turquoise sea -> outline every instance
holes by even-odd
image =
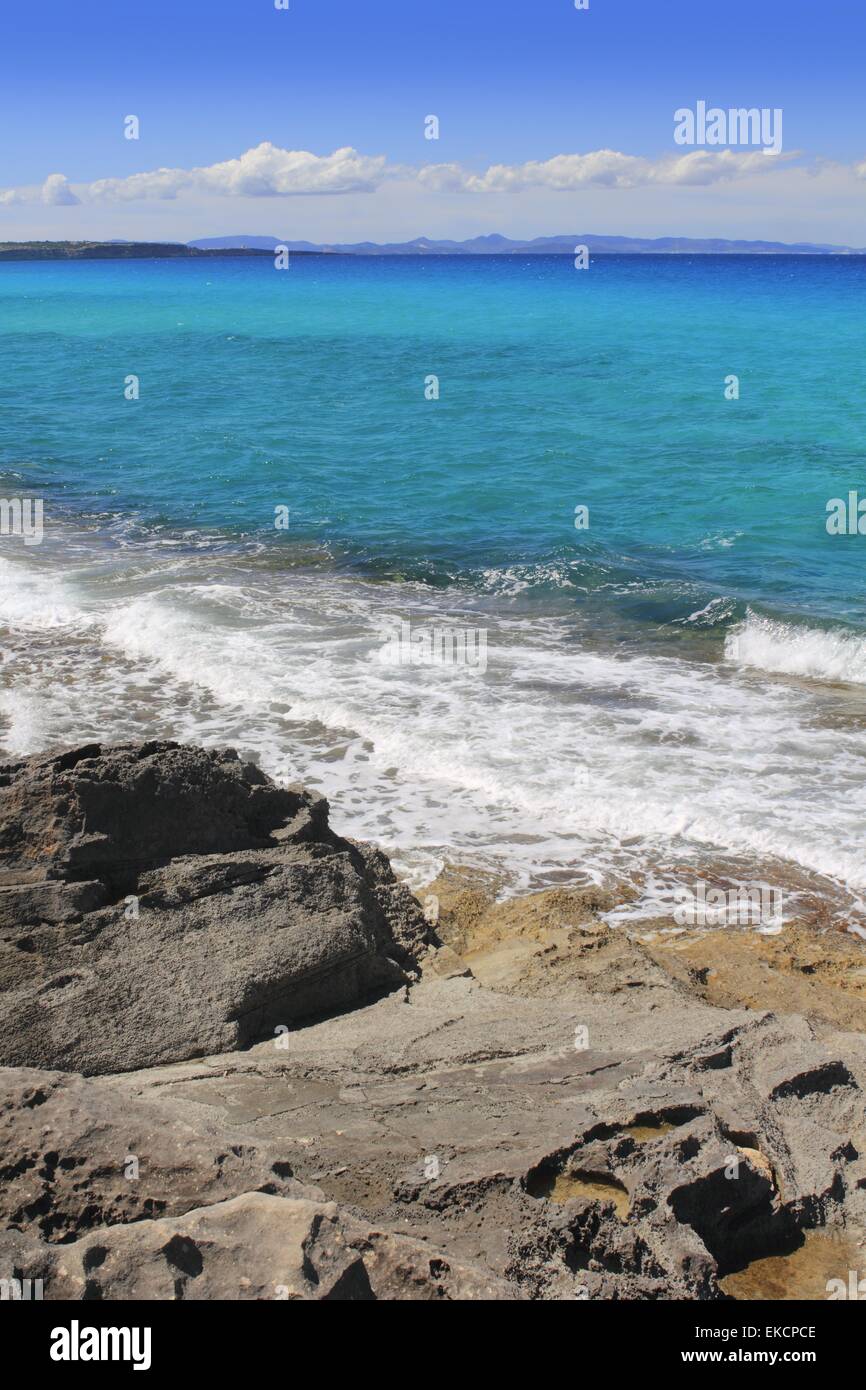
[[[336,828],[380,842],[417,884],[447,861],[492,868],[513,888],[567,881],[633,881],[648,912],[700,864],[730,878],[784,882],[793,898],[821,895],[844,925],[859,926],[866,886],[866,535],[828,535],[827,502],[866,490],[866,257],[602,257],[578,272],[569,257],[293,257],[287,272],[265,259],[0,264],[0,496],[44,499],[44,543],[0,535],[0,744],[8,757],[91,737],[168,736],[235,745],[275,774],[315,783],[331,798]],[[385,633],[402,620],[419,627],[466,625],[487,632],[487,666],[387,666],[377,659]],[[575,529],[575,508],[588,507],[589,527]],[[739,378],[739,399],[725,398],[729,377]],[[288,509],[288,528],[275,528],[276,508]]]

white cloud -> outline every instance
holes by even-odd
[[[66,178],[63,174],[56,173],[47,176],[41,189],[41,198],[44,203],[55,206],[62,205],[66,206],[78,204],[80,200],[71,189]]]
[[[338,194],[374,191],[388,171],[386,156],[365,157],[350,147],[344,147],[327,156],[321,157],[305,151],[288,151],[265,142],[238,158],[194,171],[197,180],[207,191],[234,196],[280,196],[304,194]]]
[[[478,174],[456,163],[422,165],[419,169],[389,163],[385,156],[366,156],[347,146],[322,157],[307,151],[287,150],[266,141],[233,159],[189,170],[167,168],[71,185],[63,174],[51,174],[41,186],[0,191],[0,203],[39,201],[51,205],[179,199],[182,195],[205,197],[257,198],[373,193],[388,179],[413,184],[421,190],[445,194],[517,193],[533,189],[568,192],[590,186],[615,189],[631,189],[653,185],[702,186],[748,179],[775,171],[795,154],[768,156],[763,150],[699,149],[654,160],[610,150],[558,155],[545,161],[532,161],[516,165],[497,164]],[[866,177],[866,163],[854,167],[857,177]]]
[[[179,193],[194,186],[193,174],[180,169],[160,169],[155,171],[137,174],[122,178],[106,178],[78,187],[81,198],[88,202],[111,201],[133,201],[155,199],[175,199]]]
[[[662,161],[654,168],[649,182],[665,184],[704,186],[719,182],[742,179],[779,170],[785,162],[799,157],[797,150],[784,154],[773,154],[763,148],[746,151],[728,149],[720,151],[696,150],[672,160]]]
[[[164,168],[119,178],[107,178],[71,187],[63,174],[51,174],[40,188],[20,188],[0,192],[0,202],[39,200],[53,205],[86,202],[172,200],[184,193],[250,198],[373,192],[390,172],[385,156],[365,156],[346,146],[326,156],[282,149],[266,141],[235,159],[191,170]]]
[[[556,156],[544,162],[531,161],[520,165],[493,165],[482,174],[474,174],[454,164],[428,166],[419,171],[418,178],[427,188],[443,192],[467,191],[471,193],[512,192],[535,188],[570,191],[589,185],[617,188],[631,188],[652,184],[685,185],[706,185],[764,173],[777,166],[779,157],[767,157],[762,150],[738,151],[732,150],[712,151],[700,149],[681,156],[667,156],[655,161],[610,150]]]

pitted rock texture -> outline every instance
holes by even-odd
[[[90,1228],[174,1216],[209,1201],[219,1201],[253,1190],[300,1196],[319,1195],[293,1179],[285,1150],[269,1141],[246,1141],[229,1134],[205,1114],[162,1097],[133,1102],[117,1091],[78,1075],[25,1068],[0,1068],[0,1224],[50,1243],[72,1241]]]
[[[515,1296],[507,1283],[485,1272],[452,1263],[420,1241],[384,1231],[354,1217],[333,1203],[251,1193],[175,1217],[97,1232],[47,1257],[47,1298],[57,1300],[102,1299],[334,1301],[433,1301],[509,1299]]]
[[[866,1255],[866,1038],[841,1032],[822,1036],[805,1019],[714,1009],[672,987],[666,1007],[653,975],[646,999],[612,981],[612,992],[526,999],[489,990],[463,974],[439,979],[432,974],[404,999],[397,995],[291,1034],[288,1052],[260,1044],[247,1052],[100,1080],[127,1093],[131,1102],[172,1097],[250,1140],[279,1142],[295,1177],[378,1229],[425,1240],[452,1264],[485,1271],[519,1299],[720,1299],[725,1277],[763,1258],[796,1252],[812,1230],[843,1234],[856,1268]],[[797,1287],[802,1298],[825,1298],[825,1278]]]
[[[326,804],[301,788],[277,789],[231,754],[149,745],[35,760],[4,771],[2,945],[6,1057],[28,1063],[0,1071],[0,1264],[13,1280],[44,1279],[46,1299],[555,1300],[702,1300],[755,1296],[827,1298],[827,1282],[866,1269],[866,1050],[861,945],[798,931],[769,945],[723,934],[668,937],[613,928],[602,916],[612,901],[603,891],[559,889],[499,905],[480,887],[437,885],[437,937],[380,852],[340,839],[328,828]],[[171,803],[169,836],[136,821],[158,819],[163,797]],[[196,785],[215,795],[213,825],[197,802]]]
[[[64,1073],[0,1068],[0,1226],[0,1264],[9,1279],[42,1280],[47,1300],[138,1299],[274,1299],[281,1300],[466,1299],[514,1297],[510,1284],[485,1270],[450,1262],[436,1250],[356,1218],[327,1201],[319,1188],[295,1181],[281,1143],[245,1137],[215,1122],[210,1112],[160,1095],[138,1101],[110,1084]]]
[[[54,758],[32,759],[0,770],[0,1062],[99,1074],[240,1048],[281,1028],[408,984],[428,930],[417,902],[395,881],[385,856],[332,834],[325,799],[298,787],[280,788],[230,750],[218,753],[167,743],[106,747],[88,746]]]

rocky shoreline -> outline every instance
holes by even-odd
[[[431,886],[432,915],[396,880],[383,854],[334,833],[325,800],[301,787],[280,788],[234,753],[149,743],[80,749],[0,767],[0,1275],[7,1280],[42,1279],[45,1299],[716,1299],[757,1295],[827,1298],[826,1281],[866,1266],[866,958],[859,940],[794,924],[773,939],[742,932],[637,933],[605,924],[605,893],[559,889],[503,905],[483,880],[456,871]]]

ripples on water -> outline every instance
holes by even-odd
[[[866,888],[866,599],[861,539],[826,535],[825,502],[855,484],[866,409],[860,303],[866,271],[849,261],[781,263],[603,260],[582,279],[560,260],[396,264],[311,258],[282,280],[260,262],[0,266],[0,457],[5,494],[44,495],[50,531],[42,548],[0,547],[0,742],[10,756],[92,738],[169,737],[236,746],[276,776],[303,780],[328,794],[338,830],[379,841],[418,885],[448,860],[493,868],[514,889],[566,881],[633,880],[640,913],[669,907],[674,888],[712,861],[731,882],[757,874],[796,893],[826,892],[837,924],[856,923]],[[488,630],[488,669],[385,666],[376,658],[388,625],[408,618],[416,626],[467,625]],[[277,536],[270,522],[278,503],[291,507],[290,534]],[[741,401],[724,402],[722,384],[731,369],[741,374]],[[127,372],[141,375],[141,400],[122,400]],[[427,373],[440,375],[440,401],[423,400]],[[590,506],[590,531],[573,530],[576,504]]]

